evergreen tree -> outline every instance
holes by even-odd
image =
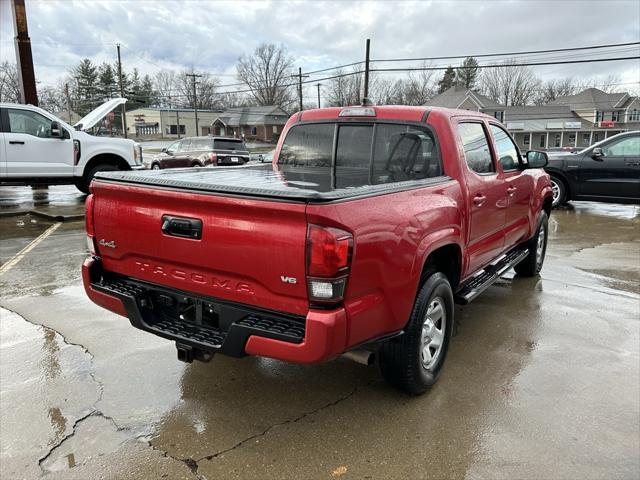
[[[473,89],[475,85],[479,72],[478,63],[475,58],[471,57],[467,57],[464,61],[461,67],[456,70],[456,83],[469,89]]]
[[[455,83],[456,72],[451,65],[445,71],[442,79],[438,83],[438,93],[440,94],[452,87]]]
[[[72,71],[72,77],[74,81],[74,96],[76,100],[75,110],[82,116],[86,115],[90,111],[96,106],[96,103],[100,103],[100,98],[95,98],[100,96],[98,90],[98,68],[88,59],[84,59]]]
[[[117,73],[112,69],[111,65],[105,62],[98,69],[99,74],[98,78],[99,90],[105,101],[120,95],[118,93],[117,77]]]

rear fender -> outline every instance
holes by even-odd
[[[421,275],[429,255],[441,247],[452,244],[458,246],[461,252],[464,252],[463,245],[463,236],[461,230],[458,226],[451,226],[431,232],[424,237],[420,243],[416,252],[412,266],[411,275],[415,291],[417,292]],[[463,267],[462,262],[464,262],[464,254],[461,259],[461,268]]]

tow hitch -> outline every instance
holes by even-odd
[[[176,343],[177,353],[177,358],[181,361],[187,363],[191,363],[195,360],[201,361],[206,363],[212,360],[214,353],[208,352],[203,351],[184,344]]]

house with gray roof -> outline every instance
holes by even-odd
[[[248,140],[256,140],[268,142],[276,141],[280,134],[289,117],[287,113],[278,106],[257,106],[253,107],[239,107],[229,109],[221,113],[215,118],[211,124],[211,131],[213,135],[227,136],[231,136]]]
[[[623,131],[640,130],[640,99],[627,93],[607,93],[595,88],[589,88],[575,95],[560,97],[546,105],[534,106],[504,106],[479,93],[460,86],[454,86],[429,101],[426,105],[477,111],[493,116],[504,123],[522,150],[560,148],[585,148],[596,142]]]

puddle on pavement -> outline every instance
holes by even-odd
[[[4,209],[9,210],[13,208],[29,208],[46,206],[67,207],[83,203],[86,195],[81,192],[71,185],[61,185],[59,186],[50,186],[46,188],[16,187],[4,187],[0,188],[0,212]]]
[[[100,386],[91,376],[91,357],[81,347],[67,344],[60,335],[49,329],[31,324],[15,313],[0,308],[0,422],[2,433],[2,443],[0,449],[1,476],[6,479],[26,476],[23,470],[25,465],[38,465],[38,459],[70,433],[75,420],[90,412],[100,396]]]

